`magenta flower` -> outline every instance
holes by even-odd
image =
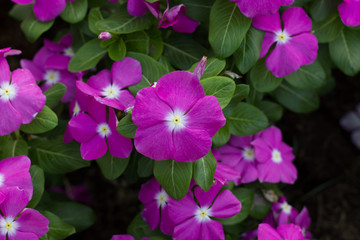
[[[139,194],[139,199],[145,206],[141,214],[144,219],[149,225],[152,230],[155,230],[160,224],[160,230],[164,233],[168,235],[172,235],[174,226],[172,221],[168,214],[168,205],[170,201],[175,201],[171,199],[154,177],[146,183],[142,185]]]
[[[290,224],[282,225],[276,228],[276,230],[272,227],[265,223],[263,223],[259,225],[258,230],[258,240],[281,240],[285,239],[298,240],[306,240],[303,236],[300,227],[293,224]]]
[[[279,12],[271,15],[255,17],[252,22],[252,25],[256,28],[265,31],[264,39],[263,39],[260,58],[264,57],[267,53],[272,45],[276,43],[274,48],[265,61],[267,68],[277,77],[284,77],[298,70],[303,65],[307,65],[313,63],[317,57],[318,43],[317,39],[311,32],[312,25],[311,20],[303,9],[298,7],[293,7],[284,11],[281,16],[283,23],[281,23]]]
[[[277,202],[276,202],[272,204],[272,209],[277,217],[276,220],[277,224],[280,225],[287,224],[291,222],[294,222],[295,219],[298,214],[298,212],[295,208],[288,204],[285,197],[284,196],[280,196]]]
[[[221,162],[229,166],[240,173],[240,177],[235,181],[235,184],[247,183],[255,181],[258,177],[258,173],[255,164],[256,158],[253,146],[252,147],[251,142],[255,139],[255,135],[252,136],[244,137],[231,136],[230,141],[229,139],[229,144],[223,146],[217,149],[221,156],[220,158]]]
[[[25,69],[17,69],[11,73],[7,60],[5,59],[5,55],[9,52],[11,48],[7,48],[3,49],[0,49],[0,110],[1,114],[0,121],[0,136],[6,135],[20,128],[21,124],[27,124],[31,122],[37,114],[41,111],[45,104],[46,98],[39,87],[37,85],[31,72]]]
[[[112,37],[111,33],[107,32],[102,32],[98,35],[98,39],[105,41],[106,40],[110,39]]]
[[[60,39],[59,43],[53,42],[46,39],[44,41],[44,45],[47,49],[53,53],[54,54],[49,56],[46,62],[46,67],[49,68],[57,69],[62,70],[66,70],[68,69],[68,65],[71,59],[74,55],[74,51],[72,47],[73,40],[71,34],[66,34]]]
[[[52,0],[51,1],[47,0],[11,0],[14,2],[18,4],[23,4],[21,5],[29,4],[33,2],[34,2],[33,8],[34,14],[40,21],[49,21],[55,18],[65,9],[66,5],[66,0]],[[72,0],[67,0],[68,1],[74,1]]]
[[[134,105],[135,99],[129,91],[123,88],[134,85],[140,82],[142,78],[142,71],[140,63],[136,60],[128,57],[126,57],[121,61],[114,62],[112,66],[111,72],[108,70],[104,70],[100,71],[97,75],[90,77],[87,83],[79,81],[77,83],[77,88],[84,93],[94,97],[97,101],[108,106],[121,110],[124,110]]]
[[[160,16],[161,11],[160,10],[160,1],[158,1],[151,3],[145,0],[128,0],[127,6],[127,10],[130,15],[137,17],[143,16],[147,11],[149,11],[157,18],[161,17]]]
[[[171,26],[172,27],[174,31],[182,33],[193,33],[197,27],[200,23],[200,22],[194,20],[186,16],[186,9],[185,5],[181,4],[168,9],[170,8],[168,6],[163,15],[159,23],[158,27],[161,28],[167,28]]]
[[[106,106],[103,105],[92,99],[88,104],[88,114],[84,113],[80,113],[71,119],[69,123],[71,134],[75,140],[81,143],[80,149],[82,158],[86,160],[92,160],[100,158],[106,153],[108,149],[106,139],[108,143],[110,152],[114,157],[127,158],[130,154],[133,148],[131,139],[123,136],[119,134],[116,128],[118,121],[113,109],[109,107],[109,118],[107,122]]]
[[[169,216],[174,221],[175,225],[173,238],[179,240],[195,240],[199,239],[216,240],[224,240],[225,238],[222,225],[221,223],[212,219],[212,217],[219,218],[228,218],[233,216],[240,212],[241,208],[241,204],[237,198],[228,189],[218,193],[222,186],[221,182],[215,182],[213,186],[206,192],[199,187],[195,188],[194,192],[197,202],[194,199],[191,193],[187,194],[181,201],[171,201],[169,204]]]
[[[260,182],[269,182],[276,183],[281,182],[290,184],[294,183],[297,178],[297,170],[293,164],[294,156],[292,152],[292,148],[282,141],[282,135],[280,130],[276,126],[272,126],[267,129],[262,131],[260,135],[257,139],[252,142],[252,144],[255,148],[255,152],[258,163],[257,165],[258,175]]]
[[[237,2],[238,6],[240,10],[246,17],[251,18],[258,16],[270,15],[275,13],[279,10],[280,6],[286,6],[290,5],[295,1],[293,0],[229,0],[232,1]]]
[[[31,163],[30,159],[26,155],[21,155],[23,156],[11,157],[0,161],[0,192],[9,187],[13,187],[17,186],[24,190],[29,198],[29,201],[32,197],[33,189],[31,178],[29,171]]]
[[[312,235],[308,230],[309,227],[311,222],[311,217],[310,219],[309,213],[306,207],[304,207],[301,212],[297,215],[293,223],[294,223],[300,227],[302,231],[304,237],[311,239],[312,237]]]
[[[135,124],[138,128],[135,134],[135,149],[144,155],[155,160],[161,160],[172,159],[176,161],[188,162],[196,160],[206,155],[210,150],[212,144],[211,137],[224,125],[226,121],[218,101],[215,96],[205,96],[204,89],[195,75],[186,71],[175,71],[165,75],[157,82],[156,87],[150,87],[142,89],[137,93],[135,105],[132,112],[132,118]]]
[[[82,73],[72,73],[67,70],[67,66],[66,64],[69,60],[69,56],[64,56],[67,54],[60,54],[52,48],[49,49],[47,46],[55,47],[55,44],[49,41],[45,41],[45,46],[43,47],[37,52],[32,61],[24,59],[21,60],[21,66],[26,69],[29,69],[34,76],[35,80],[40,81],[45,81],[41,86],[41,90],[45,91],[51,87],[56,83],[60,82],[64,84],[67,88],[66,92],[61,101],[64,102],[69,102],[73,100],[75,96],[75,85],[76,81],[82,78]],[[72,52],[69,50],[70,54]]]
[[[341,19],[344,24],[351,27],[355,27],[360,25],[360,1],[356,0],[344,0],[343,3],[339,4],[338,8],[340,16]]]
[[[37,239],[49,231],[48,227],[49,223],[48,219],[46,218],[37,211],[33,209],[25,208],[29,202],[29,197],[26,191],[17,187],[8,187],[10,188],[3,189],[0,194],[4,200],[0,203],[0,209],[2,214],[0,216],[0,239],[4,239],[15,240],[20,239]]]

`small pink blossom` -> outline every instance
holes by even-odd
[[[306,240],[303,236],[301,229],[299,226],[292,224],[281,225],[275,229],[269,225],[265,223],[263,223],[259,225],[258,230],[258,240],[281,240],[285,239],[298,240]]]
[[[98,36],[99,39],[105,41],[103,40],[107,40],[111,38],[112,37],[111,33],[107,32],[101,32]]]
[[[186,15],[186,9],[185,5],[181,4],[176,6],[175,6],[170,9],[168,8],[165,10],[163,15],[159,23],[159,28],[167,28],[171,26],[174,30],[174,31],[182,33],[193,33],[196,29],[200,22],[197,21],[192,19],[187,16]]]
[[[356,0],[344,0],[343,3],[339,4],[338,8],[340,16],[341,19],[344,24],[350,27],[355,27],[360,25],[360,1]]]

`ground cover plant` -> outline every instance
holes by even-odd
[[[335,78],[339,76],[354,76],[360,71],[359,50],[360,1],[286,0],[176,0],[172,1],[154,0],[12,0],[7,3],[11,8],[7,14],[17,21],[20,42],[28,41],[34,53],[23,57],[22,49],[10,43],[0,48],[0,235],[2,239],[212,239],[322,239],[321,233],[311,225],[311,213],[306,206],[290,201],[296,196],[303,200],[339,182],[342,176],[333,176],[307,194],[286,191],[299,177],[307,174],[298,158],[304,146],[294,141],[297,132],[290,128],[305,116],[321,107],[320,101],[338,89]],[[351,133],[352,141],[358,146],[359,117],[356,110],[342,117],[341,126]],[[86,177],[90,175],[98,190],[95,197]],[[108,207],[104,212],[94,198],[103,200]],[[347,111],[355,108],[357,99]],[[124,205],[123,211],[118,211],[118,205]],[[294,116],[291,122],[287,116]]]

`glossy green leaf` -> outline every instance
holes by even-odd
[[[227,143],[229,140],[231,136],[229,125],[226,121],[226,124],[221,128],[218,131],[212,138],[212,142],[217,146],[221,146]]]
[[[66,8],[61,12],[60,17],[65,21],[69,23],[75,23],[79,22],[85,18],[87,11],[88,7],[88,3],[87,0],[78,0],[74,1],[66,1]]]
[[[119,177],[125,170],[128,165],[129,161],[129,157],[125,159],[112,156],[108,151],[104,156],[96,160],[96,161],[99,166],[102,173],[107,179],[112,180],[113,180]]]
[[[248,97],[250,92],[250,88],[249,85],[245,84],[237,84],[236,86],[232,100],[232,101],[236,101],[239,102]]]
[[[140,177],[148,177],[152,175],[153,173],[154,160],[151,159],[141,154],[136,155],[138,156],[137,160],[138,160],[137,172]]]
[[[222,109],[226,107],[230,101],[234,93],[236,87],[235,82],[231,79],[226,77],[216,76],[217,77],[212,77],[201,80],[200,82],[204,88],[205,94],[206,95],[212,95],[216,97],[217,98]]]
[[[22,22],[20,26],[26,37],[30,42],[34,42],[45,32],[51,28],[54,23],[54,20],[52,20],[47,22],[43,22],[39,21],[31,12]]]
[[[341,0],[334,0],[330,1],[326,0],[314,0],[310,5],[309,11],[310,13],[311,18],[315,21],[321,21],[328,17],[331,13],[336,12],[338,11],[337,7],[341,2]]]
[[[9,135],[6,140],[5,143],[0,145],[0,149],[2,149],[2,153],[0,159],[4,159],[6,158],[24,155],[28,155],[28,146],[26,141],[22,139],[17,139],[13,140]]]
[[[222,72],[226,65],[226,61],[215,58],[208,58],[206,64],[205,68],[204,73],[201,78],[202,79],[203,79],[216,76],[220,73]],[[193,71],[198,64],[200,62],[196,62],[198,63],[193,64],[189,71],[193,72]]]
[[[41,237],[40,236],[40,240],[61,240],[66,238],[71,235],[75,234],[75,232],[76,232],[74,227],[66,223],[60,218],[54,214],[48,211],[41,211],[41,214],[46,217],[49,221],[49,230],[46,234]]]
[[[263,111],[269,120],[270,121],[275,121],[273,122],[280,120],[283,114],[283,107],[280,105],[276,103],[266,100],[262,101],[256,106]]]
[[[282,78],[278,78],[273,75],[267,68],[265,65],[265,58],[261,58],[255,65],[251,70],[250,73],[250,80],[252,85],[257,91],[262,92],[268,92],[272,91],[278,87],[281,83],[282,82]]]
[[[213,183],[215,171],[217,163],[217,162],[211,151],[209,151],[209,153],[203,157],[193,162],[193,177],[195,181],[204,191],[208,191],[212,185]]]
[[[186,15],[193,19],[203,22],[200,24],[207,23],[209,18],[210,12],[212,6],[215,1],[213,0],[182,0],[182,2],[186,7]]]
[[[118,132],[123,136],[130,138],[134,138],[137,127],[133,122],[132,119],[132,115],[130,114],[122,118],[118,124],[117,127]]]
[[[95,34],[98,35],[102,32],[96,27],[96,22],[97,22],[103,19],[100,9],[101,8],[93,8],[89,11],[88,18],[88,23],[90,31],[91,31]]]
[[[44,192],[45,182],[44,172],[40,167],[36,165],[32,165],[29,171],[31,176],[31,180],[33,185],[33,195],[31,200],[28,204],[27,207],[30,208],[35,208],[39,202]]]
[[[33,121],[28,124],[25,124],[21,125],[20,130],[29,133],[34,134],[43,133],[48,131],[54,128],[58,125],[58,120],[57,116],[49,107],[45,105],[41,112],[33,119]]]
[[[61,99],[64,95],[67,89],[65,85],[61,83],[56,83],[49,89],[44,92],[44,94],[46,97],[46,105],[51,108],[55,106]]]
[[[118,40],[110,45],[108,49],[108,53],[110,58],[114,61],[121,61],[126,55],[127,49],[125,44],[122,38],[119,38]]]
[[[10,16],[19,21],[21,21],[23,20],[32,13],[32,5],[28,4],[26,5],[14,4],[9,13],[9,17]]]
[[[135,52],[142,53],[147,55],[149,53],[150,49],[150,39],[148,35],[145,31],[138,31],[140,32],[136,32],[125,35],[124,41],[129,52],[130,51]]]
[[[341,20],[338,14],[334,13],[328,17],[324,20],[319,22],[313,22],[313,26],[314,34],[316,37],[319,43],[327,43],[332,41],[335,40],[344,27],[344,25]]]

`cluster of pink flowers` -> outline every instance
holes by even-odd
[[[297,171],[292,162],[294,160],[294,156],[292,152],[292,148],[282,141],[282,135],[280,130],[274,126],[273,126],[253,136],[243,137],[232,136],[228,144],[213,150],[214,155],[218,161],[230,167],[234,170],[238,172],[238,176],[235,180],[235,184],[248,183],[259,179],[260,182],[267,182],[276,183],[280,182],[292,184],[297,178]]]
[[[1,213],[0,218],[0,239],[37,239],[49,231],[48,227],[49,223],[48,219],[41,215],[37,210],[31,209],[26,207],[32,197],[33,192],[33,188],[29,171],[30,165],[31,163],[29,158],[25,156],[18,156],[5,159],[0,161],[0,209]]]

